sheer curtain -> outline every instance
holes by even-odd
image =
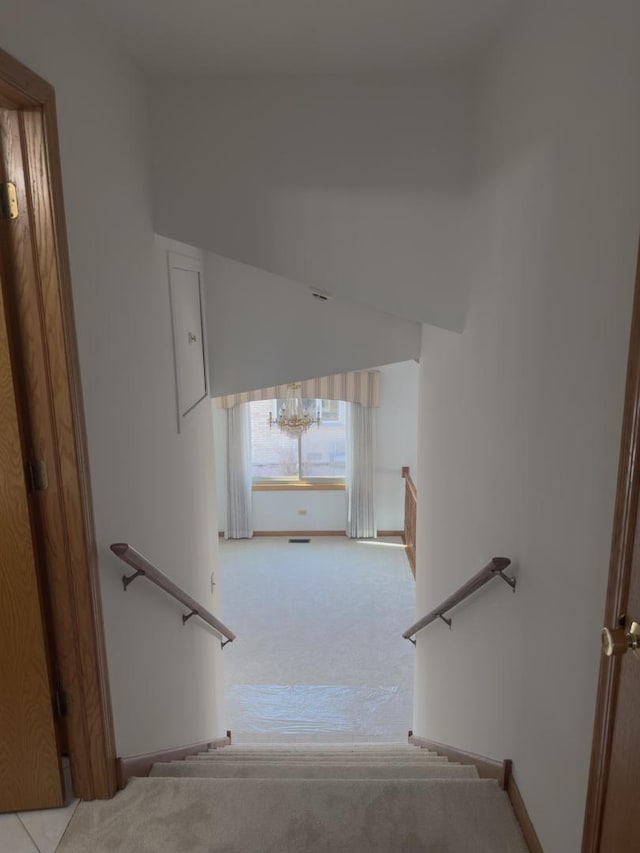
[[[375,409],[351,402],[347,407],[347,449],[346,460],[347,510],[347,521],[346,534],[351,538],[375,538],[377,533],[374,516],[374,415]]]
[[[253,534],[252,507],[251,442],[249,403],[240,403],[227,410],[227,521],[225,537],[229,539],[252,538]]]

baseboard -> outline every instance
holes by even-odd
[[[211,748],[221,748],[231,744],[231,733],[229,730],[225,737],[203,742],[194,743],[184,746],[150,753],[131,756],[117,759],[117,774],[118,788],[123,789],[130,777],[147,777],[154,763],[180,760]]]
[[[269,536],[276,537],[303,536],[346,536],[345,530],[260,530],[253,533],[254,537],[265,537]],[[404,531],[400,530],[382,530],[377,532],[377,538],[397,537],[404,540]],[[224,538],[225,534],[224,531],[218,531],[219,538]]]
[[[497,780],[501,788],[506,790],[511,774],[511,759],[501,761],[454,748],[448,745],[415,736],[410,732],[409,742],[421,748],[426,748],[446,757],[450,760],[462,764],[476,766],[480,778],[491,778]]]
[[[289,537],[312,536],[339,536],[346,537],[345,530],[260,530],[256,530],[253,535],[256,537]]]
[[[515,814],[530,853],[544,853],[544,851],[528,813],[521,794],[515,781],[512,774],[510,775],[507,786],[507,792]]]
[[[409,742],[421,748],[427,748],[445,756],[450,760],[463,764],[475,765],[481,778],[492,778],[497,780],[501,788],[506,791],[530,853],[545,853],[540,842],[512,773],[512,761],[508,759],[500,761],[465,751],[437,742],[415,736],[409,731]]]

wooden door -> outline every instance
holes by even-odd
[[[26,482],[26,473],[2,292],[0,288],[0,812],[58,806],[64,801],[41,597]]]
[[[103,631],[98,568],[77,347],[75,337],[54,90],[49,83],[0,49],[0,182],[15,182],[19,217],[10,221],[0,218],[0,282],[2,286],[4,326],[9,342],[22,450],[30,463],[41,459],[47,467],[47,488],[28,492],[41,598],[46,612],[46,642],[51,673],[63,713],[58,720],[60,745],[69,758],[75,794],[85,799],[113,796],[117,787],[115,748]],[[12,771],[4,769],[4,755],[0,744],[0,789]],[[2,635],[3,647],[19,640]],[[31,715],[30,696],[21,712]],[[0,708],[4,699],[4,685],[0,683]]]
[[[639,256],[627,373],[627,380],[608,591],[605,608],[604,627],[619,632],[620,648],[611,656],[602,658],[601,664],[583,844],[583,853],[615,853],[640,849],[640,659],[627,647],[627,635],[634,621],[640,624],[640,260]]]

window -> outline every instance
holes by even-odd
[[[304,400],[305,405],[312,410],[320,413],[320,426],[311,426],[309,430],[297,438],[290,438],[275,425],[269,426],[269,416],[274,417],[283,401],[274,399],[250,402],[252,472],[253,482],[293,484],[306,483],[344,483],[345,471],[345,426],[346,402],[330,400]]]

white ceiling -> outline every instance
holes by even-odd
[[[467,60],[481,50],[505,15],[522,0],[76,0],[92,8],[94,14],[113,32],[131,58],[149,74],[289,73],[403,72]]]

